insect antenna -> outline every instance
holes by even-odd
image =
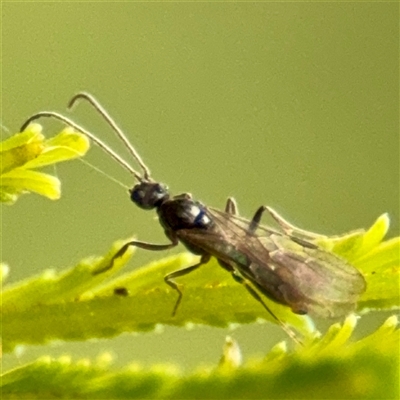
[[[84,99],[95,108],[95,109],[104,119],[114,131],[118,137],[124,144],[125,146],[139,165],[143,171],[143,178],[146,180],[150,180],[150,170],[143,161],[138,153],[128,139],[124,133],[115,122],[109,114],[93,96],[88,93],[84,92],[80,92],[74,95],[68,104],[68,109],[72,109],[78,100]]]
[[[94,143],[115,160],[119,164],[131,173],[139,181],[150,180],[150,172],[126,137],[107,113],[93,97],[84,93],[78,93],[69,103],[69,108],[73,105],[77,98],[84,98],[88,100],[108,123],[116,133],[119,138],[123,141],[135,159],[143,170],[143,177],[124,159],[119,155],[109,146],[89,131],[73,121],[73,120],[55,111],[44,111],[36,113],[27,119],[21,127],[19,131],[23,132],[30,123],[41,118],[52,118],[58,120],[77,131],[85,135]]]

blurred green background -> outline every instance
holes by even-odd
[[[228,195],[236,198],[243,216],[250,217],[259,205],[269,204],[298,226],[321,233],[334,234],[369,226],[382,212],[389,212],[392,222],[390,237],[399,233],[399,160],[398,3],[40,3],[2,3],[2,123],[12,134],[34,112],[47,109],[64,111],[69,98],[78,91],[85,90],[95,95],[119,123],[150,167],[154,177],[168,184],[174,193],[190,192],[207,204],[222,208]],[[2,207],[2,259],[11,265],[10,282],[32,275],[50,267],[63,268],[89,255],[105,253],[113,241],[136,234],[140,239],[155,242],[167,242],[153,214],[134,208],[123,188],[78,161],[58,166],[56,172],[63,183],[63,197],[55,203],[35,195],[24,196],[12,207]],[[123,335],[112,340],[54,344],[50,351],[55,355],[73,353],[80,357],[91,357],[110,349],[122,365],[136,360],[147,365],[157,362],[175,362],[187,367],[218,361],[224,339],[228,333],[238,340],[246,357],[264,353],[286,335],[277,327],[270,324],[243,326],[233,331],[200,327],[191,331],[167,327],[163,334]],[[123,149],[99,116],[82,104],[74,113],[74,117],[119,151]],[[126,184],[132,185],[130,176],[95,147],[87,159]],[[39,347],[28,347],[19,358],[8,354],[4,363],[24,362],[50,350]],[[370,330],[385,318],[382,314],[361,319],[360,335]],[[129,268],[133,268],[160,255],[139,251]],[[51,134],[60,130],[59,125],[44,120],[45,132]]]

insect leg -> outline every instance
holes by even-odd
[[[281,216],[273,209],[270,207],[266,206],[265,208],[276,222],[278,223],[284,232],[288,235],[293,235],[294,233],[299,234],[303,236],[307,239],[316,239],[322,236],[324,236],[315,233],[304,230],[293,225],[287,221]]]
[[[95,275],[105,272],[113,267],[114,260],[122,256],[127,250],[131,246],[132,246],[152,251],[160,251],[167,250],[176,246],[178,243],[177,239],[172,238],[172,243],[166,244],[154,244],[145,242],[137,241],[131,241],[123,245],[118,251],[111,259],[110,264],[101,269],[93,271],[92,274]]]
[[[235,199],[230,197],[230,198],[227,199],[227,202],[225,208],[225,212],[229,214],[236,215],[238,215],[238,209]]]
[[[201,256],[200,262],[192,266],[179,270],[170,273],[164,277],[164,281],[172,288],[178,292],[178,298],[173,309],[172,316],[175,316],[178,308],[181,302],[183,295],[179,284],[172,279],[186,275],[193,271],[197,269],[202,265],[208,262],[211,257],[207,254]]]
[[[251,221],[249,227],[249,233],[254,233],[258,227],[260,223],[262,216],[265,211],[268,211],[272,217],[280,226],[284,232],[286,234],[296,241],[302,240],[293,235],[295,234],[300,235],[309,240],[314,240],[324,235],[317,234],[313,233],[294,226],[287,221],[282,217],[274,210],[270,207],[266,206],[261,206],[256,212]],[[309,243],[300,241],[299,244],[303,245],[307,245]]]
[[[266,209],[267,211],[267,207],[265,206],[260,206],[254,215],[251,221],[248,229],[249,231],[249,233],[254,233],[258,227],[263,214]]]
[[[232,270],[232,275],[233,279],[244,286],[254,299],[261,303],[264,308],[277,322],[290,338],[296,343],[302,345],[301,341],[297,337],[295,333],[284,323],[279,319],[265,303],[257,292],[251,285],[247,280],[240,275],[234,270]]]
[[[239,283],[243,285],[254,299],[258,301],[264,308],[277,322],[292,340],[298,344],[302,345],[301,341],[297,338],[294,332],[275,315],[272,311],[265,303],[261,297],[255,289],[251,285],[249,281],[241,276],[232,266],[222,260],[218,260],[219,264],[225,269],[230,272],[234,280]]]

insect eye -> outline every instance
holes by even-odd
[[[142,198],[143,200],[144,195],[144,191],[140,189],[134,188],[131,192],[131,199],[135,202],[139,202]]]
[[[141,207],[143,207],[144,204],[146,204],[145,197],[146,199],[146,192],[141,188],[137,186],[131,190],[131,200],[136,204]]]

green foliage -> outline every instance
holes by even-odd
[[[265,300],[273,312],[304,336],[304,345],[288,353],[284,344],[279,344],[262,360],[257,360],[241,365],[241,355],[237,343],[228,339],[219,365],[187,374],[169,366],[156,366],[148,371],[135,365],[116,371],[102,359],[93,364],[86,360],[74,362],[67,358],[56,360],[47,357],[5,373],[2,382],[3,398],[163,398],[299,398],[397,398],[399,333],[396,318],[392,317],[373,334],[357,342],[349,340],[355,326],[356,318],[351,315],[342,326],[334,324],[323,338],[319,338],[309,317],[293,314],[288,308]],[[60,272],[48,270],[39,275],[3,288],[1,303],[3,352],[10,352],[19,344],[43,344],[52,340],[83,340],[116,336],[124,332],[145,332],[161,325],[190,326],[197,324],[222,327],[237,323],[243,324],[271,318],[260,305],[213,260],[184,279],[184,296],[176,317],[171,316],[177,294],[162,279],[167,273],[194,264],[198,258],[187,253],[159,260],[135,271],[114,277],[132,255],[133,249],[111,262],[123,243],[118,241],[104,257],[84,259],[75,266]],[[358,312],[363,313],[376,309],[383,310],[400,308],[399,285],[400,242],[398,237],[383,242],[389,223],[389,218],[383,214],[367,232],[362,230],[331,238],[316,236],[315,242],[347,259],[363,274],[367,282],[367,289],[358,302]],[[78,156],[87,151],[87,141],[79,134],[68,131],[46,141],[35,124],[27,131],[4,142],[2,148],[2,199],[12,204],[21,193],[32,190],[53,199],[59,197],[59,183],[56,177],[30,170]],[[2,264],[1,272],[2,282],[7,275],[8,267]],[[28,177],[27,172],[35,174],[33,180]]]
[[[176,292],[164,283],[163,278],[168,272],[189,266],[198,261],[196,257],[188,253],[159,260],[137,270],[125,274],[110,281],[104,282],[119,271],[128,260],[132,250],[115,260],[113,268],[107,269],[114,255],[123,246],[120,241],[103,257],[83,260],[74,267],[58,273],[53,270],[47,270],[43,274],[4,288],[2,299],[3,327],[3,351],[10,351],[18,344],[42,344],[49,340],[83,340],[93,337],[101,338],[114,336],[126,332],[143,332],[155,329],[160,324],[180,326],[199,324],[222,327],[235,323],[248,323],[263,319],[274,321],[246,291],[212,260],[197,272],[186,277],[184,281],[184,298],[176,316],[172,318],[171,314],[176,298]],[[385,242],[375,241],[375,246],[367,249],[367,253],[353,260],[353,264],[362,272],[367,281],[367,290],[362,296],[358,304],[358,311],[366,312],[372,308],[391,309],[399,306],[399,292],[398,288],[400,247],[399,237]],[[284,321],[306,336],[313,332],[313,324],[309,317],[296,315],[287,307],[276,304],[266,299],[270,308]],[[388,218],[384,215],[366,232],[357,232],[358,239],[374,237],[374,233],[382,239],[382,221],[388,224]],[[333,250],[339,254],[344,247],[349,258],[353,254],[346,244],[354,234],[333,238]],[[359,252],[357,245],[354,251]]]
[[[399,394],[398,387],[398,354],[392,350],[399,345],[399,331],[397,327],[397,318],[391,317],[376,332],[359,341],[354,342],[348,341],[355,327],[356,317],[349,317],[342,326],[334,325],[322,339],[316,339],[292,352],[287,351],[284,343],[277,344],[264,359],[251,360],[240,366],[240,351],[238,345],[228,338],[220,365],[201,369],[185,374],[175,367],[168,365],[158,365],[147,370],[136,364],[130,365],[120,370],[114,369],[109,365],[110,359],[106,354],[94,363],[87,360],[72,362],[69,357],[54,359],[43,357],[33,363],[15,369],[3,375],[2,384],[2,394],[5,399],[19,398],[34,399],[57,398],[94,399],[257,399],[265,398],[286,399],[397,399]]]
[[[368,231],[360,230],[339,237],[327,238],[318,238],[316,242],[349,261],[354,266],[362,273],[367,282],[367,290],[361,297],[358,307],[360,311],[368,311],[368,309],[385,309],[398,308],[400,303],[399,279],[400,267],[400,238],[398,237],[383,241],[389,227],[389,218],[387,214],[382,214]]]
[[[87,138],[83,135],[79,134],[68,128],[55,137],[48,140],[41,133],[42,129],[40,125],[36,124],[31,124],[24,132],[14,135],[0,144],[0,201],[10,204],[14,203],[22,193],[35,192],[54,200],[60,198],[60,182],[56,177],[42,172],[35,171],[35,169],[83,156],[89,148],[89,143]]]

